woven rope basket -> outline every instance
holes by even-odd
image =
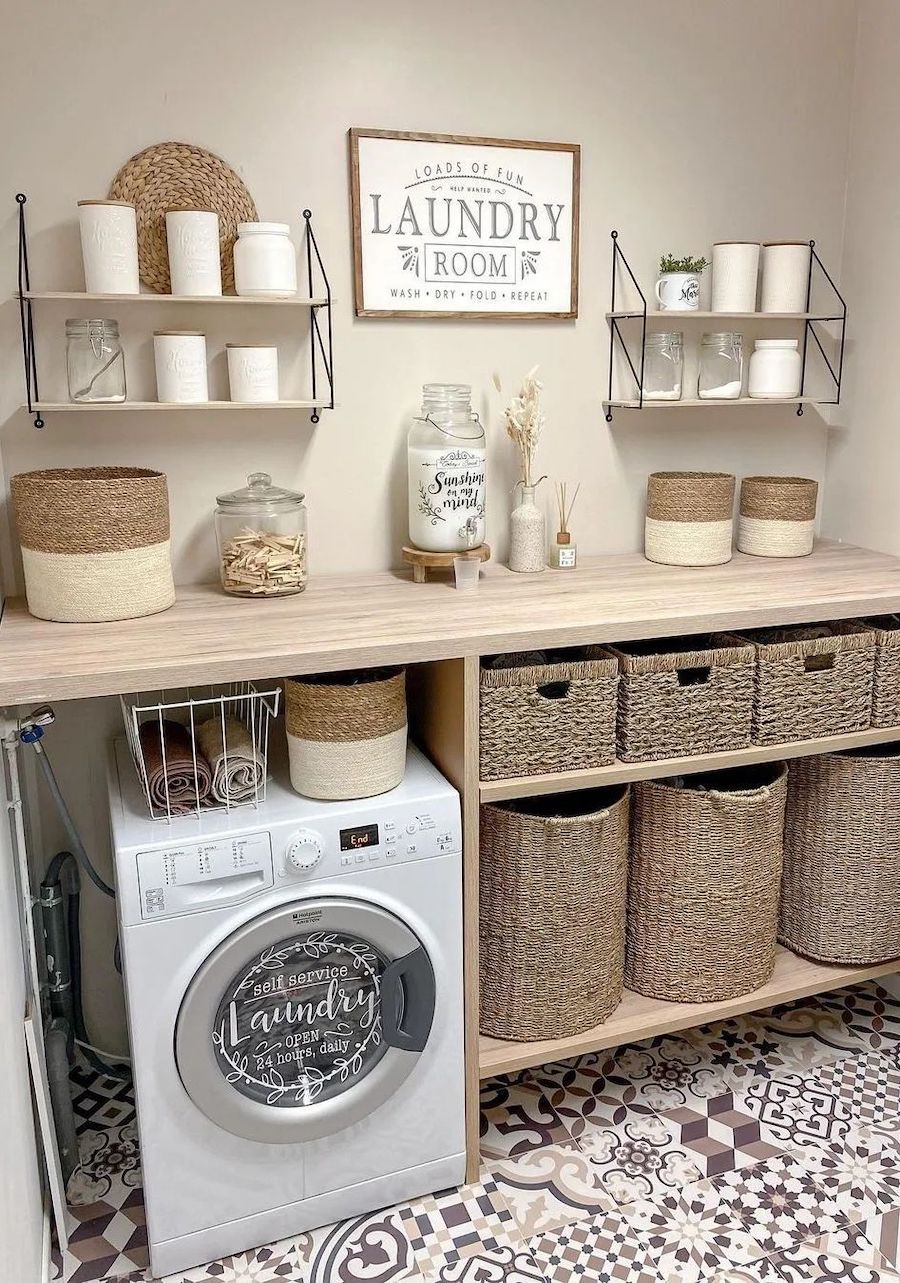
[[[153,470],[127,467],[68,468],[21,473],[10,480],[17,532],[21,547],[29,612],[40,618],[61,622],[99,622],[140,617],[168,609],[175,600],[171,566],[168,494],[165,474]]]
[[[729,474],[698,472],[661,472],[651,474],[648,479],[645,527],[645,556],[648,560],[670,565],[699,566],[721,564],[730,560],[732,555],[733,517],[735,477]]]
[[[738,550],[748,554],[767,557],[797,557],[809,555],[813,552],[818,485],[815,480],[794,476],[776,477],[754,476],[744,478],[741,487],[737,541]]]
[[[622,761],[635,762],[716,752],[750,745],[755,659],[753,647],[729,635],[716,634],[704,637],[666,639],[650,643],[629,643],[613,650],[620,664],[618,723],[618,756]]]
[[[756,682],[753,718],[753,742],[760,744],[774,744],[860,730],[870,726],[876,639],[872,630],[851,621],[828,624],[751,631],[744,636],[756,646]]]
[[[560,656],[552,662],[528,662],[536,656],[500,656],[496,664],[482,665],[480,691],[480,724],[481,778],[490,779],[596,767],[611,763],[615,757],[615,733],[618,666],[614,657],[601,647],[586,648],[580,658]]]
[[[166,210],[177,208],[214,211],[218,214],[223,291],[234,290],[233,250],[239,222],[258,220],[253,198],[236,172],[224,161],[209,151],[181,142],[165,142],[148,147],[128,160],[115,176],[109,191],[109,197],[133,203],[136,208],[140,280],[152,290],[167,294],[171,289],[165,219]]]
[[[755,990],[769,980],[774,967],[787,772],[782,763],[688,777],[683,788],[668,782],[638,782],[633,789],[632,830],[629,876],[625,982],[631,989],[654,998],[680,1002],[724,1000]]]
[[[873,631],[876,644],[872,712],[872,725],[878,727],[900,726],[900,615],[885,615],[854,622]]]
[[[383,793],[399,785],[405,773],[407,738],[405,669],[391,668],[287,679],[285,683],[286,723],[292,788],[304,796],[328,800],[363,798]]]
[[[900,746],[896,743],[799,760],[791,764],[785,834],[785,855],[780,916],[779,939],[790,948],[818,961],[864,965],[900,957]]]
[[[629,810],[627,788],[621,787],[481,807],[480,938],[481,1029],[487,1035],[518,1040],[568,1036],[603,1022],[619,1004],[622,994]]]

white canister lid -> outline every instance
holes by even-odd
[[[274,222],[242,222],[237,225],[238,235],[251,234],[271,234],[290,235],[290,225],[286,223]]]
[[[256,349],[276,351],[276,345],[271,343],[225,343],[226,349],[238,350],[249,349]]]
[[[759,339],[754,342],[754,349],[772,349],[797,350],[800,342],[796,339],[788,339]]]
[[[89,206],[112,206],[125,207],[135,209],[134,203],[129,201],[114,199],[103,198],[101,199],[86,199],[77,201],[78,207]]]

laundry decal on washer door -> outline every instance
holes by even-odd
[[[364,1078],[385,1054],[381,1014],[381,979],[388,960],[371,943],[349,933],[316,931],[296,935],[276,943],[257,954],[235,975],[219,1002],[211,1034],[217,1065],[227,1080],[241,1095],[273,1107],[302,1107],[337,1096]]]

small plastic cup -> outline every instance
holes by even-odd
[[[457,590],[466,591],[471,591],[476,589],[478,585],[480,572],[480,561],[474,559],[455,557],[453,562],[455,577],[455,585]]]

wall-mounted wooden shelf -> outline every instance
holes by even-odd
[[[479,1041],[479,1071],[482,1078],[513,1072],[590,1052],[692,1027],[785,1002],[896,972],[900,964],[896,961],[860,967],[830,966],[806,960],[779,946],[773,977],[764,987],[734,999],[710,1003],[678,1003],[655,1000],[626,990],[623,1001],[604,1024],[569,1037],[528,1042],[508,1041],[482,1036]]]
[[[793,313],[736,312],[728,313],[694,310],[649,311],[645,314],[647,323],[665,323],[666,328],[677,328],[681,321],[701,320],[706,321],[742,321],[768,323],[774,323],[815,321],[820,322],[839,321],[843,318],[838,315],[827,315],[809,312]],[[644,317],[643,311],[626,310],[606,312],[606,321],[632,319],[641,321]]]
[[[674,409],[708,407],[728,408],[742,406],[800,406],[808,404],[823,404],[817,398],[806,396],[790,398],[752,398],[743,396],[738,398],[725,399],[699,398],[683,398],[679,400],[657,400],[645,398],[642,403],[635,399],[610,402],[606,404],[613,408],[641,409],[645,411],[654,411],[660,409]]]
[[[231,411],[255,412],[260,411],[304,410],[319,408],[330,408],[331,402],[320,400],[280,400],[276,402],[248,402],[214,401],[175,403],[167,403],[151,401],[99,402],[35,402],[30,409],[39,413],[74,412],[117,412],[150,411],[160,412]],[[29,410],[28,405],[22,405],[22,409]]]
[[[593,769],[531,776],[512,777],[504,780],[482,781],[478,787],[482,803],[591,788],[648,779],[655,779],[821,754],[900,740],[900,726],[886,728],[874,728],[810,740],[795,741],[774,745],[756,745],[724,752],[635,763],[616,762],[610,765]]]
[[[270,306],[312,308],[325,307],[328,303],[328,298],[309,298],[301,297],[273,298],[221,295],[211,296],[188,296],[154,293],[124,294],[95,293],[72,291],[24,291],[21,296],[17,293],[14,297],[34,301],[64,301],[76,303],[98,302],[130,305],[136,303],[159,304],[222,304],[246,306]]]

